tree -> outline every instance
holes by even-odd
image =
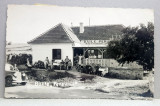
[[[148,25],[146,26],[142,24],[141,23],[140,27],[128,27],[124,28],[123,32],[124,34],[122,38],[123,39],[110,41],[107,47],[107,53],[110,58],[114,58],[116,60],[121,64],[123,65],[125,63],[136,62],[140,65],[142,65],[144,70],[152,70],[152,68],[154,68],[154,32],[154,28],[153,23],[148,23]]]

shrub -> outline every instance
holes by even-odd
[[[143,79],[143,70],[135,69],[129,69],[115,68],[110,68],[108,74],[109,77],[117,78],[124,79],[131,79],[135,80],[139,79]]]
[[[14,54],[15,55],[11,54],[8,54],[7,57],[7,62],[13,65],[15,64],[19,65],[23,65],[27,63],[27,58],[29,58],[29,61],[32,65],[32,55],[30,54],[18,54],[20,55]]]
[[[35,62],[33,67],[36,68],[45,69],[45,67],[44,62],[39,60],[38,62]]]
[[[28,67],[25,65],[19,65],[16,67],[20,70],[18,71],[23,71],[28,70]]]

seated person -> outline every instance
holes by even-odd
[[[60,63],[60,71],[62,69],[63,70],[65,66],[65,62],[62,60]]]
[[[64,64],[65,64],[65,62],[63,60],[59,63]]]

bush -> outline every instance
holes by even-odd
[[[49,81],[65,78],[71,78],[73,79],[77,78],[73,75],[67,72],[51,72],[47,71],[44,69],[38,69],[32,68],[32,69],[31,73],[30,73],[32,77],[34,77],[35,80],[40,81]]]
[[[45,69],[45,65],[43,61],[38,61],[37,63],[36,61],[33,67],[36,68]]]
[[[19,65],[16,67],[20,70],[18,71],[23,71],[28,70],[28,67],[25,65]]]
[[[108,77],[116,78],[125,79],[131,79],[135,80],[139,79],[143,79],[143,70],[135,69],[129,69],[115,68],[110,68],[108,73]]]
[[[48,73],[50,74],[48,75],[50,80],[54,79],[58,79],[68,77],[75,78],[75,76],[67,72],[50,72],[52,73]]]
[[[13,65],[15,64],[19,65],[23,65],[27,63],[27,58],[28,58],[30,63],[32,64],[32,55],[30,54],[22,54],[16,55],[18,54],[12,55],[14,54],[10,54],[8,55],[7,56],[7,62]]]

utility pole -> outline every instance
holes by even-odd
[[[71,27],[73,27],[73,23],[71,21]]]
[[[90,17],[89,19],[89,27],[90,25]]]

